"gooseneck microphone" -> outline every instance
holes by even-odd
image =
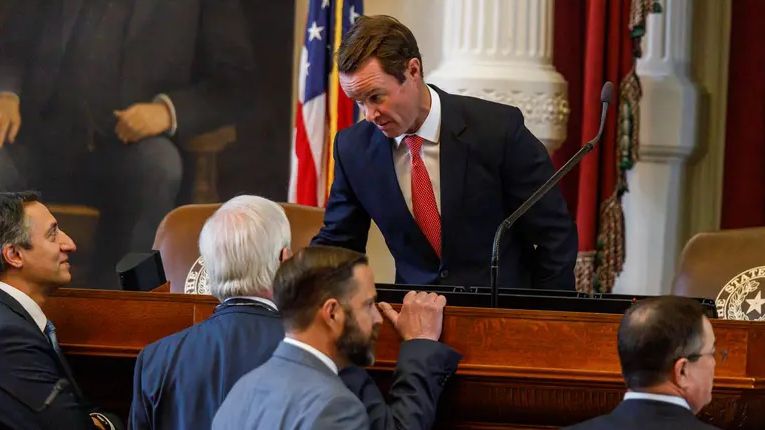
[[[61,392],[70,385],[68,379],[60,378],[54,385],[54,386],[42,405],[40,407],[35,409],[38,413],[49,407]]]
[[[491,307],[498,307],[498,288],[497,283],[499,271],[499,250],[501,238],[505,232],[539,200],[551,189],[574,167],[579,163],[584,156],[592,150],[601,138],[604,128],[608,107],[611,102],[613,94],[613,84],[607,80],[602,87],[600,99],[602,105],[599,129],[597,135],[589,141],[557,171],[507,218],[498,226],[493,240],[490,275],[491,299]]]

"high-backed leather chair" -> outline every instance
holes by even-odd
[[[166,276],[170,284],[170,292],[184,293],[187,281],[191,287],[201,275],[202,268],[198,263],[199,258],[198,241],[201,230],[205,222],[222,204],[196,204],[181,206],[167,214],[157,229],[153,248],[160,251]],[[288,203],[281,203],[290,224],[292,240],[291,247],[293,252],[309,245],[310,241],[318,232],[323,224],[324,209]],[[378,229],[373,226],[370,230],[368,250],[371,265],[379,282],[393,282],[393,261]]]
[[[216,202],[215,204],[196,204],[180,206],[167,214],[158,227],[153,248],[160,251],[166,276],[170,284],[170,292],[184,292],[184,287],[191,268],[199,258],[198,239],[205,221],[222,205]],[[321,228],[323,220],[323,209],[286,203],[281,203],[284,209],[291,226],[292,244],[293,252],[308,245],[311,239]]]
[[[705,297],[715,299],[726,284],[739,274],[753,268],[765,265],[765,227],[725,230],[714,232],[697,234],[687,243],[682,253],[679,265],[672,288],[672,293],[677,295],[699,297]]]

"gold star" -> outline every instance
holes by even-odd
[[[762,315],[762,307],[765,303],[765,299],[761,298],[762,292],[758,290],[756,297],[753,299],[746,299],[746,301],[749,305],[749,309],[747,310],[747,314],[751,312],[756,308],[757,312]]]

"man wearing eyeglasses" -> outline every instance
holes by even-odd
[[[628,390],[623,400],[610,414],[601,416],[569,428],[575,430],[621,429],[665,429],[704,430],[717,428],[700,421],[695,415],[711,401],[715,367],[716,363],[715,338],[711,324],[699,303],[691,299],[674,296],[663,296],[640,301],[625,313],[618,331],[618,349],[622,371]]]

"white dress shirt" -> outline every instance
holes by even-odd
[[[33,319],[37,326],[39,327],[40,331],[44,333],[45,327],[48,320],[41,308],[34,300],[25,293],[5,283],[0,282],[0,289],[8,294],[18,302],[23,308]]]
[[[334,374],[338,375],[338,368],[334,361],[328,357],[328,356],[312,346],[305,343],[289,337],[284,337],[283,342],[287,343],[302,349],[310,353],[323,362]]]
[[[430,178],[439,214],[441,213],[440,179],[440,149],[441,105],[438,93],[427,85],[431,98],[430,110],[422,125],[414,134],[424,139],[420,154]],[[395,138],[393,153],[394,166],[401,191],[409,210],[413,215],[411,184],[411,158],[407,144],[401,144],[407,133]]]
[[[625,393],[624,400],[628,400],[632,399],[639,400],[650,400],[674,404],[685,408],[691,410],[690,406],[684,398],[676,396],[639,392],[629,391]]]
[[[276,304],[271,300],[266,298],[254,296],[237,296],[233,297],[229,297],[223,301],[224,305],[227,301],[234,299],[245,299],[255,301],[263,304],[273,309],[274,310],[278,311]]]

